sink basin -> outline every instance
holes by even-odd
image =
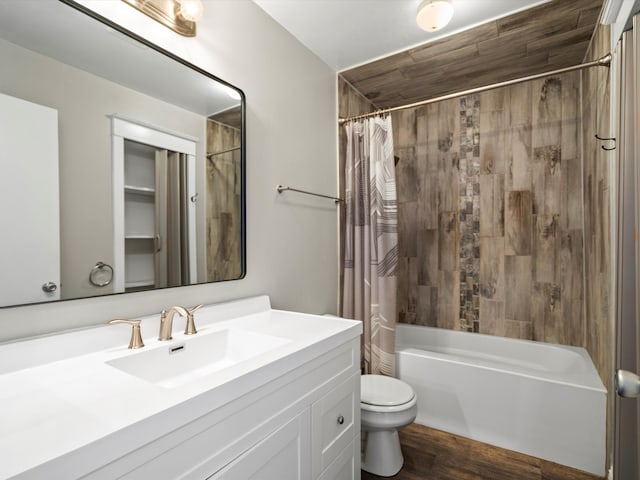
[[[173,388],[234,366],[277,348],[289,342],[291,340],[239,329],[228,329],[205,334],[198,334],[183,341],[172,341],[161,347],[133,354],[105,362],[111,366],[136,377],[166,388]]]

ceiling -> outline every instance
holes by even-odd
[[[451,24],[435,36],[419,29],[415,23],[415,12],[420,0],[253,0],[323,60],[340,72],[342,76],[378,108],[393,107],[518,77],[553,70],[582,62],[600,14],[603,0],[562,0],[540,1],[512,0],[452,0],[456,10]]]
[[[448,26],[437,32],[428,33],[418,27],[415,20],[419,0],[253,0],[264,10],[308,48],[318,55],[322,60],[338,72],[427,42],[433,41],[493,20],[545,3],[550,0],[452,0],[455,8],[454,17]],[[572,0],[563,0],[568,4]]]

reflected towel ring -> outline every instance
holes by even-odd
[[[601,148],[606,151],[611,151],[616,149],[616,139],[613,137],[605,138],[601,137],[597,134],[595,134],[595,138],[602,141],[609,141],[613,142],[613,146],[611,147],[606,147],[602,144]]]
[[[109,265],[103,262],[99,261],[92,269],[89,276],[89,280],[91,284],[97,287],[104,287],[108,285],[112,282],[113,278],[113,268]]]

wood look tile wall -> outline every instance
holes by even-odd
[[[216,154],[206,164],[207,180],[206,210],[207,226],[207,282],[235,279],[241,275],[241,249],[240,226],[241,219],[240,150]],[[240,145],[240,129],[209,119],[207,119],[207,153],[222,152]]]
[[[583,345],[585,334],[583,264],[582,195],[580,147],[580,74],[576,72],[403,111],[393,114],[399,209],[399,264],[398,319],[402,322],[574,345]]]
[[[610,90],[608,69],[590,69],[582,72],[582,90],[584,167],[583,186],[584,190],[585,262],[586,322],[585,337],[585,345],[598,370],[605,385],[611,392],[613,364],[613,325],[611,317],[610,266],[610,235],[609,162],[608,155],[599,147],[603,144],[593,137],[596,133],[603,137],[610,137],[609,118]],[[598,58],[609,51],[610,35],[609,26],[600,26],[596,31],[586,60]]]

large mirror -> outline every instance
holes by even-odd
[[[2,234],[0,238],[0,307],[237,279],[245,273],[244,156],[244,95],[239,89],[175,57],[66,0],[3,0],[0,4],[0,188]]]

